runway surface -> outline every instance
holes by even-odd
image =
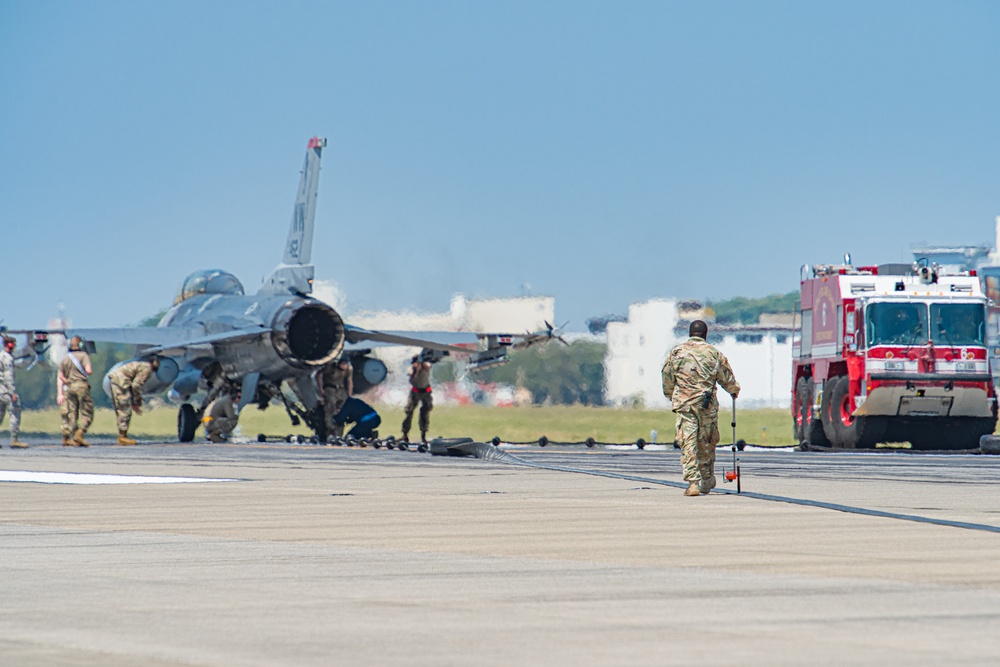
[[[504,447],[515,460],[500,462],[381,450],[303,445],[98,444],[86,450],[33,443],[29,450],[0,450],[0,528],[0,665],[506,665],[711,664],[716,665],[995,664],[1000,655],[1000,569],[994,564],[1000,551],[1000,456],[741,451],[742,496],[728,483],[707,497],[684,498],[677,450]],[[729,465],[731,453],[720,449],[719,464]]]

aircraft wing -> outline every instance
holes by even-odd
[[[163,346],[179,344],[194,337],[204,335],[204,330],[194,329],[166,327],[122,327],[120,328],[69,328],[64,331],[50,331],[50,333],[62,333],[68,337],[77,335],[86,340],[109,343],[142,345],[151,346]]]
[[[138,327],[42,329],[8,331],[15,334],[59,334],[68,337],[76,335],[87,341],[141,346],[144,352],[151,354],[173,349],[178,349],[246,337],[258,336],[268,330],[262,326],[256,326],[210,334],[206,334],[202,328],[176,327]]]
[[[398,345],[420,347],[425,349],[468,354],[467,366],[469,370],[482,370],[509,362],[509,352],[549,341],[555,338],[565,344],[557,329],[546,323],[546,330],[521,334],[502,334],[467,332],[397,331],[372,331],[346,325],[346,348],[371,347],[382,345]]]
[[[384,345],[395,345],[419,347],[428,349],[461,353],[469,353],[474,352],[480,338],[479,334],[468,332],[402,331],[375,331],[349,325],[345,325],[347,347],[373,347],[372,343]]]
[[[204,331],[200,329],[173,327],[130,327],[108,328],[80,328],[54,329],[41,327],[37,329],[11,330],[7,333],[18,334],[56,334],[70,337],[78,334],[82,339],[107,343],[161,346],[177,344],[199,336],[204,336]]]

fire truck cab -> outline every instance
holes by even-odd
[[[793,337],[792,408],[796,438],[803,447],[870,448],[881,442],[910,442],[915,449],[977,449],[981,435],[993,433],[997,420],[997,399],[987,355],[987,300],[974,271],[945,276],[937,266],[919,263],[856,267],[846,264],[803,266],[800,278],[801,296]]]

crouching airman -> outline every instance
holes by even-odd
[[[206,414],[203,420],[207,439],[214,443],[220,443],[229,439],[238,422],[238,415],[234,403],[238,405],[241,393],[238,389],[235,393],[226,392],[211,402],[206,410]]]

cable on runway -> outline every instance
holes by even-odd
[[[738,494],[732,490],[717,488],[711,492],[772,502],[777,502],[867,516],[994,533],[1000,533],[1000,526],[942,519],[917,515],[898,513],[801,498],[788,497],[744,491]],[[488,443],[469,443],[461,447],[462,450],[482,459],[552,471],[584,474],[684,489],[689,484],[626,474],[538,463],[526,460],[504,451]]]

